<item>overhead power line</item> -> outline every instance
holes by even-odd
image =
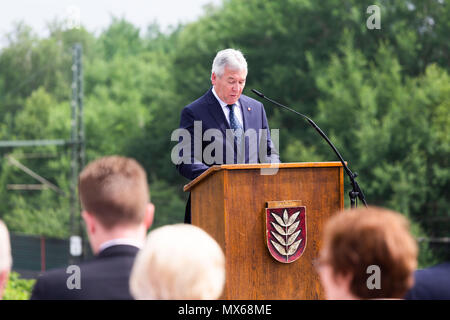
[[[30,169],[22,164],[13,157],[10,155],[8,155],[7,158],[10,163],[11,164],[17,167],[27,174],[29,175],[56,192],[66,197],[66,193],[58,187],[47,180]]]
[[[59,145],[64,145],[69,144],[72,142],[60,139],[58,140],[16,140],[4,141],[0,141],[0,148],[3,147],[32,147],[38,146]]]

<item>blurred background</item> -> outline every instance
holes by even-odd
[[[0,216],[10,229],[15,270],[26,278],[35,277],[39,272],[90,256],[86,240],[81,255],[70,255],[70,236],[79,235],[85,240],[76,193],[76,175],[87,162],[105,155],[118,154],[135,158],[147,169],[152,201],[156,206],[154,227],[183,221],[187,195],[181,189],[188,181],[179,175],[171,161],[171,132],[178,127],[181,109],[209,89],[211,64],[217,51],[229,47],[242,50],[250,66],[244,93],[255,98],[249,89],[254,88],[314,119],[340,151],[352,170],[359,174],[358,180],[369,204],[395,209],[407,216],[420,246],[419,266],[424,267],[450,259],[450,165],[450,4],[448,0],[371,1],[349,0],[315,0],[79,1],[17,1],[3,6],[0,19]],[[270,128],[280,128],[280,154],[283,162],[337,161],[336,157],[328,146],[307,123],[265,103]],[[366,10],[372,5],[379,7],[379,28],[370,28],[371,13]],[[349,184],[345,176],[347,208]]]

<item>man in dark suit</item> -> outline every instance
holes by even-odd
[[[181,113],[180,128],[186,133],[181,140],[179,158],[176,166],[181,175],[189,179],[194,179],[213,165],[236,163],[280,163],[279,156],[272,141],[263,103],[241,94],[245,86],[247,74],[247,62],[240,51],[232,49],[225,49],[217,53],[212,66],[211,81],[213,86],[201,97],[184,108]],[[190,224],[190,196],[186,209],[185,222]]]
[[[414,285],[406,294],[405,299],[410,300],[450,300],[450,262],[446,262],[426,269],[417,270],[414,275],[415,280]]]
[[[92,250],[96,256],[93,260],[70,266],[64,269],[56,269],[45,273],[38,278],[32,293],[31,299],[77,299],[86,300],[117,299],[125,300],[132,299],[129,288],[129,279],[134,260],[140,247],[144,244],[147,230],[153,222],[154,206],[149,201],[149,193],[146,174],[143,168],[133,159],[115,156],[110,156],[99,159],[91,163],[81,172],[79,182],[79,190],[80,200],[83,208],[82,215],[86,228]]]

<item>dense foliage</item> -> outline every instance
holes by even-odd
[[[3,300],[28,300],[31,296],[32,289],[36,280],[32,279],[22,279],[17,272],[11,272],[5,290],[3,294]]]
[[[121,154],[137,158],[148,171],[152,200],[156,205],[155,226],[182,221],[186,197],[181,188],[187,181],[179,176],[170,160],[171,132],[177,128],[182,107],[197,98],[209,88],[211,62],[217,50],[229,47],[241,48],[247,58],[250,67],[245,94],[253,97],[250,88],[257,88],[267,95],[312,117],[336,145],[352,169],[360,174],[358,179],[370,204],[388,207],[405,213],[413,222],[416,237],[448,237],[450,221],[449,205],[450,173],[450,87],[449,64],[450,4],[440,0],[374,1],[381,9],[381,30],[366,28],[367,4],[356,0],[339,1],[287,0],[225,0],[220,7],[208,6],[199,20],[164,33],[154,23],[146,30],[140,30],[124,19],[114,19],[106,30],[97,36],[83,29],[66,30],[62,24],[52,24],[49,38],[39,38],[26,25],[18,25],[8,34],[9,44],[0,51],[0,140],[51,139],[66,139],[70,138],[71,47],[78,42],[83,44],[84,92],[87,161],[109,154]],[[69,199],[51,191],[11,191],[6,185],[15,183],[35,183],[33,179],[9,164],[5,155],[10,154],[64,190],[69,191],[70,167],[70,151],[61,147],[0,149],[0,215],[12,231],[65,237],[69,235]],[[266,104],[270,127],[280,129],[280,148],[282,162],[320,161],[337,160],[329,148],[305,122]],[[421,263],[431,263],[428,253]]]

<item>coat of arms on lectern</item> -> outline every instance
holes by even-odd
[[[306,247],[306,206],[298,206],[296,207],[266,208],[266,244],[272,257],[278,261],[284,263],[291,263],[300,258]]]

